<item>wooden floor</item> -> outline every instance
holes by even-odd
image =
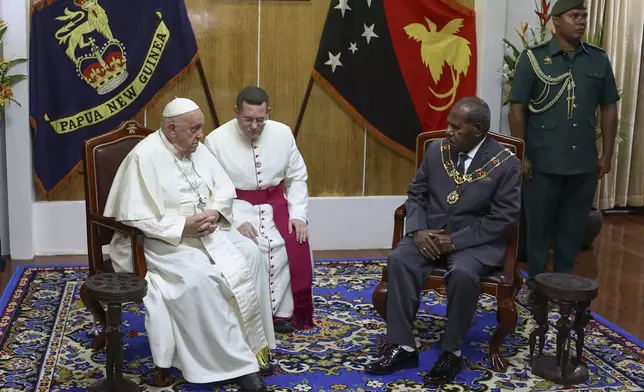
[[[580,252],[573,273],[597,280],[599,285],[599,295],[592,305],[592,310],[604,318],[640,339],[644,339],[644,216],[606,216],[602,231],[596,240],[594,250]],[[4,288],[18,265],[87,264],[86,256],[54,256],[52,257],[37,257],[33,260],[16,262],[9,260],[4,271],[0,273],[0,288]],[[317,251],[313,253],[316,259],[351,258],[386,258],[388,250],[382,250],[334,251]],[[526,264],[521,267],[527,269]]]

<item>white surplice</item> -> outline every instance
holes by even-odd
[[[230,227],[233,200],[236,194],[232,183],[212,154],[201,144],[189,158],[178,153],[161,132],[157,131],[138,143],[121,164],[109,194],[104,215],[140,229],[146,236],[144,243],[147,271],[148,292],[143,301],[146,311],[145,325],[155,365],[162,368],[177,367],[182,371],[184,379],[193,383],[206,383],[231,379],[258,371],[268,358],[268,349],[276,347],[273,327],[270,299],[266,300],[269,290],[268,269],[254,243]],[[198,212],[199,197],[206,202],[206,210],[215,209],[222,215],[214,233],[201,237],[183,236],[186,217]],[[117,233],[110,243],[109,252],[116,272],[133,272],[130,239]]]
[[[235,188],[242,190],[254,190],[265,189],[284,182],[285,191],[290,219],[298,219],[307,223],[308,196],[307,181],[307,169],[290,128],[286,125],[272,120],[268,120],[259,138],[254,142],[244,136],[238,125],[237,120],[233,119],[217,128],[206,137],[204,143],[215,156],[234,184]],[[294,304],[291,289],[291,280],[284,240],[274,224],[272,207],[267,204],[254,206],[244,200],[235,199],[233,206],[233,226],[238,227],[247,221],[259,232],[258,246],[264,257],[265,262],[270,265],[270,272],[273,312],[274,316],[287,318],[293,316]]]

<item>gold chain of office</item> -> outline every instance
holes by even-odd
[[[534,100],[531,99],[529,106],[530,111],[534,113],[539,113],[544,112],[551,108],[561,97],[567,89],[568,113],[568,118],[572,118],[572,114],[574,109],[575,98],[575,84],[572,73],[570,69],[565,73],[557,77],[551,77],[545,74],[541,68],[535,56],[531,50],[527,50],[528,57],[532,67],[536,75],[544,84],[543,92]],[[537,108],[538,105],[543,105],[550,93],[550,87],[563,83],[561,88],[553,99],[540,108]]]
[[[441,142],[441,158],[443,166],[448,176],[453,179],[456,184],[455,190],[450,193],[447,198],[447,202],[451,205],[456,203],[459,198],[458,189],[461,184],[466,183],[471,183],[487,177],[495,169],[508,159],[516,154],[507,148],[505,148],[483,165],[470,174],[465,174],[461,173],[456,169],[451,157],[451,147],[444,137]]]

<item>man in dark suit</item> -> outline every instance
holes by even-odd
[[[373,374],[388,374],[400,369],[418,367],[419,356],[413,331],[413,323],[418,306],[423,285],[438,262],[445,262],[447,267],[446,281],[448,302],[447,309],[448,319],[442,345],[442,353],[425,380],[429,384],[450,383],[461,370],[460,350],[476,310],[480,292],[479,277],[503,265],[507,244],[507,233],[517,221],[520,209],[520,162],[512,152],[487,135],[490,125],[490,109],[484,101],[476,97],[467,97],[454,104],[448,118],[447,138],[431,142],[427,148],[423,161],[409,187],[407,202],[406,235],[388,257],[387,338],[383,356],[377,361],[367,366],[365,372]]]

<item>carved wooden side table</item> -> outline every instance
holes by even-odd
[[[592,301],[597,297],[598,287],[595,281],[582,277],[561,273],[544,273],[536,276],[535,280],[536,284],[535,294],[536,308],[535,318],[538,324],[538,328],[530,334],[530,352],[532,371],[537,376],[561,385],[571,385],[583,383],[589,378],[589,372],[587,366],[582,359],[584,343],[584,330],[591,318],[589,308]],[[549,301],[559,306],[560,318],[556,324],[557,333],[556,338],[556,356],[543,355],[546,334],[549,328],[548,317],[548,309]],[[576,348],[576,355],[572,356],[570,352],[570,330],[575,331],[577,337]],[[538,338],[538,356],[533,356]]]
[[[129,392],[140,391],[139,387],[135,382],[123,378],[122,374],[123,362],[123,356],[122,341],[124,333],[121,324],[122,304],[129,302],[140,302],[147,293],[147,281],[135,275],[126,273],[101,273],[88,278],[84,284],[88,294],[94,299],[108,304],[107,315],[106,340],[106,368],[107,378],[95,383],[87,390],[93,392]]]

